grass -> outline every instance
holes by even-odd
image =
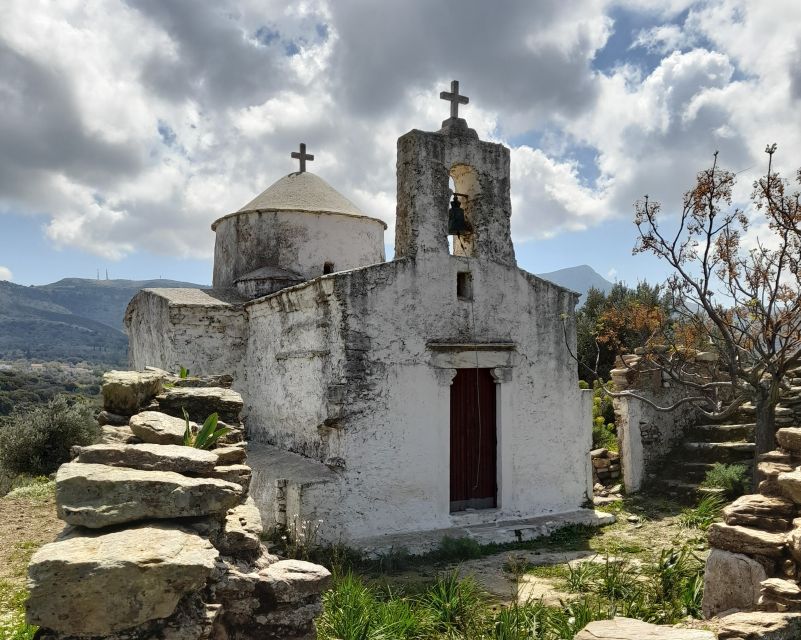
[[[25,623],[24,603],[27,597],[27,590],[19,584],[6,580],[0,580],[0,637],[4,640],[31,640],[37,628]]]
[[[55,481],[43,476],[39,476],[22,480],[18,480],[17,486],[8,493],[7,497],[11,499],[19,499],[37,502],[42,502],[53,497],[55,492]]]
[[[652,564],[636,564],[607,557],[603,562],[585,562],[562,567],[560,573],[576,597],[551,607],[537,600],[498,607],[485,597],[471,578],[460,579],[456,572],[441,574],[422,593],[410,594],[369,583],[352,573],[336,576],[333,589],[324,595],[324,612],[317,622],[319,640],[442,640],[459,638],[467,640],[491,639],[502,640],[570,640],[591,621],[623,615],[661,624],[675,624],[688,616],[700,617],[703,563],[687,547],[663,550]]]
[[[709,495],[702,498],[695,507],[683,510],[679,517],[681,524],[686,527],[699,529],[706,532],[710,525],[720,518],[720,514],[726,503],[724,499],[716,495]]]

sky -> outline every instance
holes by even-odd
[[[610,280],[660,282],[668,272],[653,256],[634,255],[633,203],[645,194],[662,203],[667,225],[697,172],[709,165],[717,149],[721,166],[739,173],[734,203],[746,207],[753,183],[766,168],[765,145],[777,142],[776,168],[790,177],[801,164],[801,8],[799,0],[504,0],[381,0],[220,0],[200,3],[193,0],[4,0],[0,32],[0,278],[27,285],[49,283],[63,277],[164,278],[210,283],[214,237],[209,223],[241,206],[297,166],[289,155],[302,140],[316,159],[308,167],[370,214],[386,221],[389,256],[394,236],[396,138],[411,129],[437,130],[450,109],[438,96],[455,78],[471,101],[459,110],[481,137],[511,147],[512,228],[519,265],[535,274],[587,263]],[[757,211],[745,245],[765,234]]]

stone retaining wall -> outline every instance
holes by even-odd
[[[778,449],[758,457],[758,468],[765,478],[758,487],[759,493],[742,496],[723,510],[724,522],[713,524],[709,530],[709,541],[712,551],[706,563],[703,609],[707,617],[730,609],[774,611],[801,611],[801,500],[801,427],[785,427],[777,431]]]
[[[315,639],[314,620],[321,610],[321,594],[330,582],[330,573],[320,565],[272,557],[261,542],[262,524],[258,509],[248,495],[251,471],[246,462],[247,451],[239,415],[243,399],[230,388],[230,376],[182,379],[159,370],[140,372],[110,372],[104,376],[104,408],[99,417],[104,432],[100,444],[74,449],[74,460],[60,468],[55,479],[58,516],[68,524],[57,540],[36,551],[29,566],[28,622],[40,626],[37,638],[59,640],[77,637],[128,640],[244,640]],[[183,446],[184,408],[196,427],[215,411],[231,431],[209,451]]]

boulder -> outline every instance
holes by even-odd
[[[210,477],[219,479],[238,484],[246,490],[248,489],[250,483],[252,472],[249,466],[242,464],[219,466],[215,467],[212,471],[207,474]]]
[[[160,374],[150,371],[141,372],[131,371],[111,371],[103,374],[102,391],[104,408],[107,412],[124,416],[129,416],[134,414],[162,391],[163,378]]]
[[[766,496],[759,494],[750,494],[742,496],[723,509],[723,517],[726,524],[753,527],[770,531],[788,531],[797,508],[794,503],[786,498]],[[759,463],[763,464],[774,464],[772,463]]]
[[[216,546],[222,553],[234,555],[244,552],[252,552],[260,549],[261,544],[260,537],[263,531],[261,515],[253,499],[249,496],[245,502],[228,511],[222,530],[218,537]]]
[[[207,474],[212,472],[218,457],[208,451],[180,445],[138,444],[131,445],[119,444],[99,444],[80,448],[78,455],[77,462],[92,464],[100,464],[144,470],[169,471],[181,473]]]
[[[681,629],[668,626],[659,626],[634,619],[617,617],[611,620],[600,620],[592,622],[575,636],[575,640],[716,640],[714,633],[710,631],[690,629]]]
[[[749,610],[755,608],[760,598],[761,582],[768,577],[764,568],[760,563],[747,556],[718,549],[712,549],[707,559],[704,574],[704,588],[702,608],[704,617],[709,618],[719,613],[733,609]]]
[[[776,440],[779,444],[781,448],[796,454],[801,454],[801,427],[784,427],[776,430]]]
[[[324,592],[331,584],[331,573],[324,567],[300,560],[282,560],[271,565],[266,569],[260,572],[265,587],[278,603],[290,603],[302,601],[309,597]]]
[[[101,432],[100,443],[111,443],[132,444],[141,442],[141,441],[128,426],[119,427],[107,426],[101,426]]]
[[[56,499],[58,516],[67,523],[92,528],[97,528],[147,519],[159,519],[222,514],[240,502],[243,492],[239,485],[213,478],[192,478],[170,471],[148,471],[95,464],[69,463],[61,466],[56,475]]]
[[[801,504],[801,469],[797,469],[787,473],[780,473],[776,480],[781,488],[783,494],[797,504]]]
[[[45,545],[35,553],[29,566],[27,617],[29,623],[55,630],[65,635],[104,635],[137,626],[149,620],[168,617],[174,612],[182,596],[203,587],[215,566],[218,553],[209,542],[196,535],[165,526],[144,526],[102,535],[76,537]]]
[[[243,401],[241,395],[233,390],[219,387],[202,387],[198,388],[180,387],[172,387],[156,397],[161,410],[174,416],[182,416],[182,409],[186,409],[190,416],[190,419],[202,424],[210,414],[217,413],[220,421],[238,424],[240,413],[243,407]]]
[[[217,465],[224,466],[245,463],[247,455],[246,449],[241,446],[223,446],[211,450],[212,453],[217,456]]]
[[[721,624],[717,631],[719,640],[796,640],[801,637],[801,613],[773,613],[752,611],[754,612],[740,612],[729,615],[721,619]]]
[[[182,445],[187,422],[183,419],[156,411],[145,411],[131,417],[129,425],[134,434],[146,443],[165,445]],[[195,423],[190,423],[190,427],[198,427]]]
[[[778,558],[782,556],[785,548],[785,535],[781,533],[769,532],[747,527],[722,523],[715,523],[710,526],[708,533],[708,539],[710,546],[732,552],[765,556],[771,558]]]

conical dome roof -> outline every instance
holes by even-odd
[[[237,213],[262,210],[282,210],[335,213],[358,216],[366,216],[358,207],[315,174],[306,171],[289,174],[277,181],[255,198],[240,209]]]

